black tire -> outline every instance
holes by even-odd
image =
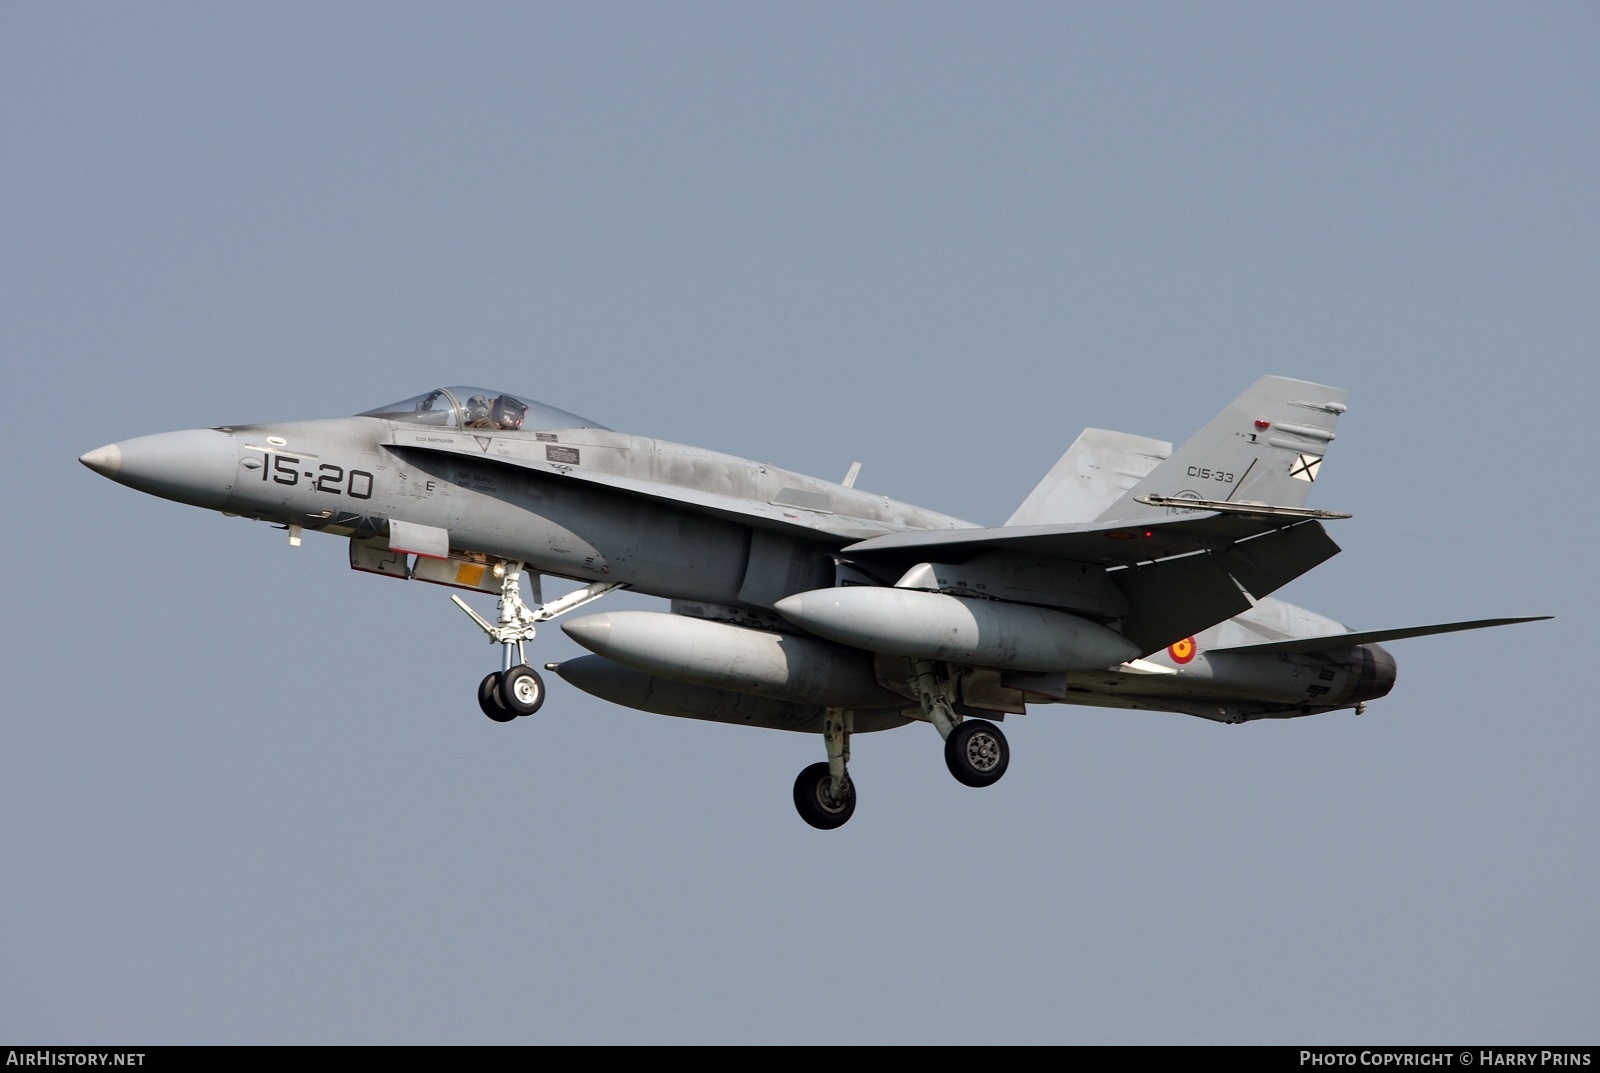
[[[850,819],[856,807],[856,795],[853,781],[846,776],[843,800],[835,800],[829,793],[831,778],[828,762],[818,762],[807,767],[799,774],[794,785],[794,803],[802,819],[815,828],[826,830],[838,828]]]
[[[546,691],[541,677],[528,665],[517,665],[501,675],[497,694],[505,709],[515,716],[531,715],[538,711],[544,702]]]
[[[959,782],[972,787],[983,787],[995,784],[1004,774],[1009,764],[1009,746],[1001,730],[989,721],[968,718],[958,725],[945,741],[945,759],[950,772]]]
[[[478,702],[483,713],[496,722],[509,722],[516,718],[516,713],[506,708],[500,699],[499,690],[501,672],[493,672],[482,680],[478,689]]]

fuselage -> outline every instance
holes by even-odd
[[[380,534],[394,518],[448,530],[452,547],[521,562],[541,574],[587,582],[607,580],[656,597],[762,608],[791,593],[834,583],[833,551],[853,540],[898,530],[971,527],[973,523],[766,464],[661,440],[593,428],[485,432],[419,429],[369,416],[308,421],[226,426],[138,437],[112,446],[116,461],[99,464],[107,476],[144,492],[223,513],[340,536]],[[658,493],[673,488],[747,502],[764,510],[772,525],[738,521],[676,504]],[[518,467],[505,461],[532,454],[555,466],[574,465],[654,487],[655,496]],[[779,563],[797,587],[768,596],[749,577],[753,554],[763,579]]]
[[[313,532],[375,540],[396,520],[445,532],[451,551],[522,563],[537,573],[588,583],[612,583],[668,600],[766,617],[756,625],[783,626],[773,607],[788,597],[850,583],[839,550],[855,542],[906,530],[977,528],[962,519],[755,461],[600,427],[562,411],[525,405],[517,428],[473,415],[464,403],[490,397],[456,388],[365,415],[310,421],[224,426],[135,438],[87,453],[84,464],[125,485],[179,502]],[[1264,640],[1342,632],[1332,620],[1269,598],[1188,642],[1127,665],[1113,665],[1136,653],[1108,656],[1105,669],[1048,674],[1014,670],[993,681],[1014,711],[1022,700],[1176,710],[1229,722],[1346,707],[1386,692],[1394,679],[1393,661],[1375,644],[1352,650],[1342,659],[1303,655],[1249,656],[1209,650]],[[853,655],[885,682],[882,651]],[[1024,606],[1010,603],[986,610],[991,615]],[[869,582],[893,587],[896,577]],[[825,689],[813,702],[829,705]]]

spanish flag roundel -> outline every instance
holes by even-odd
[[[1190,636],[1169,646],[1167,650],[1169,657],[1177,664],[1186,664],[1194,658],[1197,650],[1194,638]]]

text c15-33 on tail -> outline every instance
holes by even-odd
[[[1108,430],[1086,429],[1003,526],[989,528],[854,488],[857,464],[840,484],[707,450],[617,432],[568,412],[493,390],[447,387],[352,417],[197,429],[140,437],[88,451],[80,461],[111,480],[171,500],[286,526],[293,545],[306,529],[347,538],[352,568],[497,595],[493,622],[452,597],[502,651],[501,668],[480,681],[477,702],[490,719],[508,723],[542,707],[545,685],[525,654],[538,626],[622,587],[671,601],[669,613],[625,611],[569,618],[562,629],[592,654],[545,667],[605,701],[666,715],[820,734],[826,756],[796,778],[793,802],[806,823],[829,830],[847,822],[857,803],[848,765],[853,734],[925,723],[939,731],[950,773],[967,786],[990,786],[1006,772],[1010,750],[997,722],[1032,705],[1065,703],[1179,712],[1227,723],[1356,709],[1391,691],[1396,662],[1378,642],[1532,620],[1512,617],[1358,632],[1270,594],[1340,551],[1322,524],[1348,515],[1304,507],[1345,407],[1346,391],[1271,375],[1259,380],[1182,446]],[[583,587],[544,603],[540,575],[580,581]]]

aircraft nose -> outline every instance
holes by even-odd
[[[102,476],[115,480],[120,469],[122,457],[120,446],[116,444],[111,444],[86,452],[78,458],[81,463]]]
[[[97,448],[80,456],[80,462],[96,472],[122,484],[150,494],[201,507],[220,509],[229,498],[237,478],[239,449],[234,434],[214,429],[196,429],[138,437]]]

